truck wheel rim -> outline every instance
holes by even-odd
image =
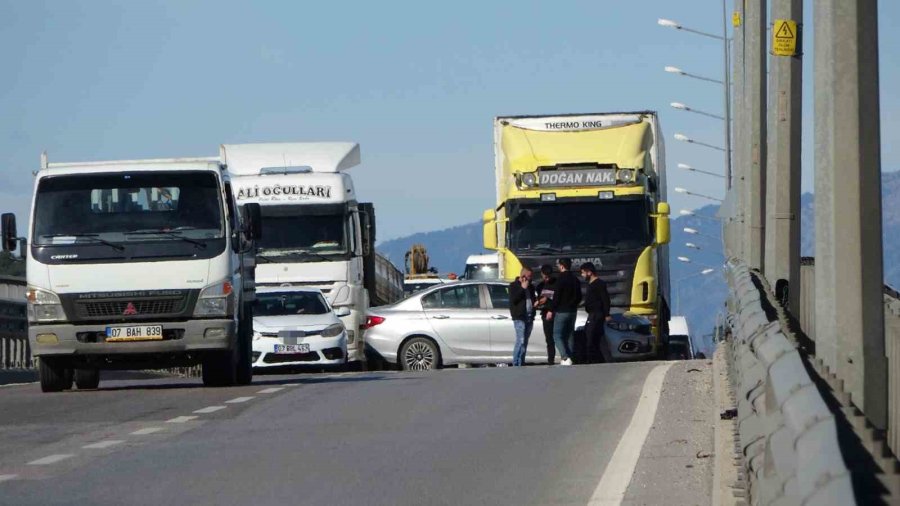
[[[421,342],[416,342],[408,346],[404,355],[404,360],[409,370],[429,370],[433,368],[435,360],[434,350],[428,344]]]

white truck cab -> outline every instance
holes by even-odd
[[[315,288],[321,290],[331,305],[343,315],[341,319],[346,329],[347,356],[339,358],[348,362],[364,361],[366,352],[360,334],[370,302],[367,287],[374,288],[376,280],[374,241],[374,209],[372,205],[358,202],[352,178],[344,171],[361,163],[359,144],[350,142],[324,142],[320,143],[272,143],[223,145],[219,159],[232,175],[233,191],[238,204],[256,203],[261,206],[262,237],[258,244],[256,280],[260,287],[287,286]]]
[[[45,155],[36,174],[28,239],[18,237],[14,215],[2,216],[3,250],[14,250],[20,241],[27,240],[27,302],[30,344],[33,354],[39,358],[41,387],[45,392],[69,389],[74,381],[79,388],[97,388],[100,369],[155,368],[203,364],[203,383],[214,386],[251,382],[250,347],[252,338],[253,242],[258,236],[258,208],[253,205],[239,211],[231,195],[228,173],[215,161],[193,158],[49,164]]]
[[[499,267],[499,255],[496,253],[487,254],[469,255],[467,259],[465,268],[464,279],[478,280],[487,279],[491,280],[500,278]]]

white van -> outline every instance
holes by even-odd
[[[671,360],[684,359],[691,359],[695,358],[695,352],[689,330],[687,321],[684,316],[672,316],[669,322],[669,338],[667,352],[667,358]]]

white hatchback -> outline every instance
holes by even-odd
[[[338,317],[348,312],[347,308],[332,309],[320,290],[316,289],[291,287],[257,288],[253,322],[253,368],[301,366],[344,365],[347,359],[347,336],[345,328]]]

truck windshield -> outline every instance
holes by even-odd
[[[37,189],[34,218],[34,242],[38,245],[51,245],[87,242],[117,243],[139,241],[178,241],[219,238],[223,236],[223,226],[221,196],[217,179],[212,172],[164,171],[105,174],[85,174],[47,177],[42,179]]]
[[[262,238],[258,241],[259,251],[268,257],[298,257],[302,260],[319,258],[324,255],[339,255],[347,252],[346,215],[311,215],[277,216],[267,215],[264,207],[262,223]]]
[[[327,304],[320,293],[312,292],[269,292],[267,293],[257,293],[257,304],[254,308],[254,316],[312,315],[326,314],[329,310]]]
[[[509,227],[508,236],[511,250],[526,253],[530,250],[536,252],[593,252],[629,250],[646,247],[650,242],[650,234],[647,204],[642,200],[623,201],[569,202],[543,203],[522,203],[512,202],[508,204]]]

